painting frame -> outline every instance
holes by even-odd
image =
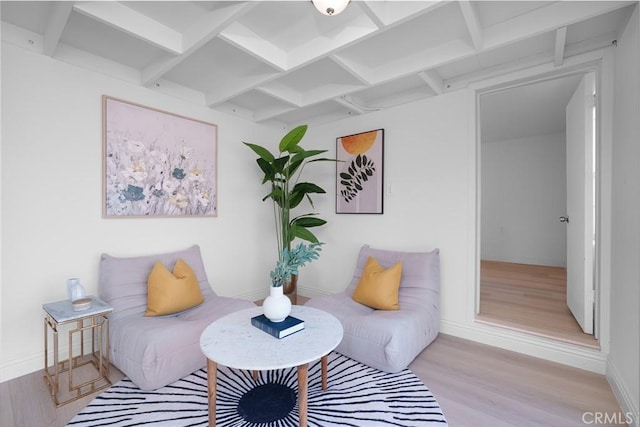
[[[336,196],[336,214],[384,214],[384,128],[373,130],[336,138]]]
[[[102,147],[103,151],[102,172],[102,218],[199,217],[217,217],[218,206],[217,187],[218,125],[110,96],[102,95]]]

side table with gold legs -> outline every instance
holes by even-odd
[[[42,305],[45,312],[44,325],[44,380],[50,391],[54,403],[58,407],[81,398],[111,385],[109,378],[109,323],[108,314],[114,310],[111,306],[97,298],[91,297],[91,306],[81,311],[75,311],[71,301],[65,300]],[[60,353],[59,336],[63,329],[68,329],[68,350],[66,359],[60,361]],[[77,371],[86,365],[92,365],[94,372],[89,379],[79,383],[74,378],[74,371],[79,378]],[[53,343],[53,365],[49,367],[49,336],[51,332]],[[85,353],[85,331],[90,332],[91,339],[90,352]],[[74,348],[74,337],[79,335],[80,340]],[[62,374],[67,373],[66,377]]]

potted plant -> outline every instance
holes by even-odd
[[[260,169],[264,174],[262,184],[269,184],[269,191],[262,200],[271,200],[273,204],[275,224],[277,249],[279,256],[278,260],[282,263],[285,250],[290,253],[293,240],[297,238],[313,243],[318,243],[318,238],[308,229],[325,225],[326,221],[318,217],[316,213],[305,213],[293,216],[291,212],[305,200],[314,208],[311,195],[326,193],[324,189],[313,183],[300,180],[303,171],[308,164],[323,161],[337,161],[320,156],[328,150],[307,150],[299,145],[307,130],[307,125],[301,125],[289,131],[280,141],[277,155],[272,154],[269,150],[259,145],[246,142],[242,142],[258,155],[256,161]],[[289,283],[285,283],[284,294],[292,295],[291,299],[295,303],[296,284],[297,272]]]
[[[298,274],[298,269],[318,258],[322,243],[300,243],[291,250],[285,248],[281,251],[275,267],[270,273],[271,281],[270,294],[263,303],[264,315],[273,322],[279,322],[284,320],[290,314],[292,301],[288,297],[283,294],[283,289],[286,282],[290,281],[291,277]]]

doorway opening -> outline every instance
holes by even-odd
[[[597,333],[595,264],[597,151],[598,118],[595,69],[484,90],[478,96],[479,143],[478,148],[480,237],[479,252],[480,275],[476,320],[482,322],[592,348],[599,348]]]

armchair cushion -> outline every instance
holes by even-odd
[[[196,276],[192,269],[182,259],[178,259],[171,273],[162,262],[156,262],[148,277],[148,288],[147,309],[144,316],[157,316],[177,313],[194,307],[204,302],[204,298],[200,290],[198,281]]]
[[[359,282],[353,294],[353,299],[357,302],[375,309],[390,310],[398,310],[398,294],[402,271],[402,262],[397,262],[391,267],[386,269],[379,264],[373,257],[369,257],[365,266]]]
[[[340,320],[344,329],[343,340],[335,350],[371,367],[388,372],[398,372],[407,367],[419,353],[435,339],[438,333],[440,318],[440,305],[439,301],[440,283],[439,249],[428,252],[405,252],[377,249],[364,245],[360,250],[353,276],[350,283],[344,292],[310,299],[306,304],[329,312]],[[399,310],[389,311],[370,308],[353,300],[352,296],[360,280],[369,257],[374,257],[383,267],[388,268],[400,261],[403,267],[399,290]]]

